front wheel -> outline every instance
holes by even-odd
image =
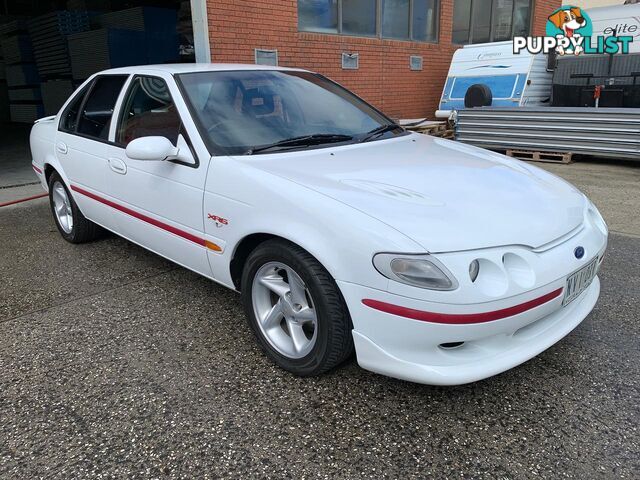
[[[57,228],[64,239],[71,243],[84,243],[98,238],[103,231],[100,227],[84,217],[74,200],[59,174],[53,171],[49,180],[49,196],[51,209]]]
[[[250,325],[267,356],[284,369],[301,376],[317,375],[326,372],[341,363],[352,354],[353,348],[351,320],[345,303],[332,277],[316,259],[298,246],[282,240],[271,240],[259,246],[249,257],[243,270],[242,283],[243,302]]]

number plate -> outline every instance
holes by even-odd
[[[566,283],[563,301],[562,305],[565,306],[577,298],[590,284],[594,278],[597,272],[598,262],[598,257],[596,256],[590,263],[572,274],[567,278]]]

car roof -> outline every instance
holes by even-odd
[[[98,73],[104,74],[106,73],[113,74],[117,73],[124,74],[133,74],[142,71],[158,71],[173,74],[213,71],[307,71],[303,69],[284,67],[248,64],[218,63],[183,63],[181,64],[167,64],[145,65],[123,67],[106,70]]]

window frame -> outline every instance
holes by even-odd
[[[77,91],[73,92],[69,100],[61,111],[57,131],[70,134],[75,134],[77,129],[79,114],[87,96],[93,86],[93,80],[85,85],[77,89]],[[75,128],[72,130],[63,127],[67,117],[67,114],[76,101],[80,101],[78,111],[75,117]]]
[[[135,85],[136,80],[142,77],[158,79],[164,82],[172,103],[178,107],[169,87],[167,79],[161,76],[141,73],[131,75],[123,95],[119,107],[117,123],[115,124],[114,141],[109,143],[114,146],[126,150],[126,145],[117,141],[118,137],[118,133],[120,125],[123,120],[126,113],[124,108],[129,97]],[[197,168],[201,165],[194,148],[182,117],[176,107],[176,112],[180,120],[180,128],[179,135],[182,135],[190,151],[195,163],[190,163],[175,159],[165,161],[192,168]],[[178,82],[176,83],[182,96],[182,91]]]
[[[93,91],[99,79],[109,77],[123,77],[124,81],[116,98],[111,116],[109,128],[113,120],[113,116],[116,112],[118,107],[118,98],[127,84],[130,76],[129,74],[101,74],[95,76],[92,80],[89,89],[85,95],[81,104],[76,121],[76,125],[75,130],[72,134],[83,138],[112,145],[114,143],[109,140],[109,135],[104,139],[78,132],[78,130],[80,123],[80,118],[88,99]]]
[[[476,0],[470,0],[470,10],[469,17],[470,15],[469,28],[469,41],[465,43],[459,43],[454,41],[452,35],[452,44],[457,45],[475,45],[483,43],[488,43],[495,42],[494,37],[494,25],[493,23],[494,5],[497,0],[491,0],[490,25],[490,34],[488,42],[481,42],[473,43],[473,35],[475,20],[475,18],[473,14],[474,4]],[[529,8],[528,33],[530,34],[532,30],[534,8],[535,4],[534,0],[528,0]],[[511,34],[509,39],[499,41],[511,41],[514,37],[514,30],[515,26],[514,21],[514,17],[516,5],[516,0],[513,0],[511,12]],[[455,4],[456,0],[454,0],[454,12],[455,10]]]
[[[93,91],[98,80],[105,77],[123,77],[124,81],[114,105],[110,122],[113,122],[113,114],[115,114],[118,108],[118,99],[129,80],[130,74],[125,74],[119,73],[117,74],[99,74],[93,77],[85,86],[78,89],[78,93],[72,97],[72,100],[66,104],[58,124],[58,131],[64,133],[77,136],[86,139],[110,145],[114,145],[114,142],[109,141],[109,137],[107,135],[107,139],[103,139],[78,132],[79,123],[79,119],[89,97]],[[68,109],[75,100],[86,89],[84,96],[80,104],[76,119],[75,129],[72,131],[62,128],[62,123]]]
[[[435,4],[435,15],[436,21],[432,40],[419,40],[413,38],[413,17],[415,0],[409,0],[409,38],[396,38],[383,36],[382,29],[383,20],[382,16],[383,12],[383,0],[375,0],[376,32],[372,35],[344,33],[342,28],[343,10],[343,0],[337,0],[337,32],[328,32],[319,30],[307,29],[300,29],[300,24],[298,19],[298,33],[311,33],[327,35],[336,35],[349,37],[395,41],[428,44],[438,44],[439,40],[440,32],[442,0],[434,0]],[[299,8],[296,1],[297,14],[299,15]]]

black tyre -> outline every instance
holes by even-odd
[[[485,106],[490,106],[492,103],[492,91],[487,85],[483,84],[474,84],[469,87],[465,94],[464,100],[464,104],[466,108],[480,107]]]
[[[49,179],[49,197],[51,210],[57,227],[60,233],[64,239],[71,243],[82,243],[94,240],[103,234],[103,230],[96,224],[85,218],[75,202],[63,180],[57,172],[53,172]]]
[[[333,278],[317,260],[302,248],[283,240],[269,240],[256,248],[250,255],[245,264],[242,277],[242,299],[249,323],[257,338],[258,342],[269,358],[281,367],[297,375],[306,376],[318,375],[335,367],[352,355],[353,347],[351,320],[345,303]]]

